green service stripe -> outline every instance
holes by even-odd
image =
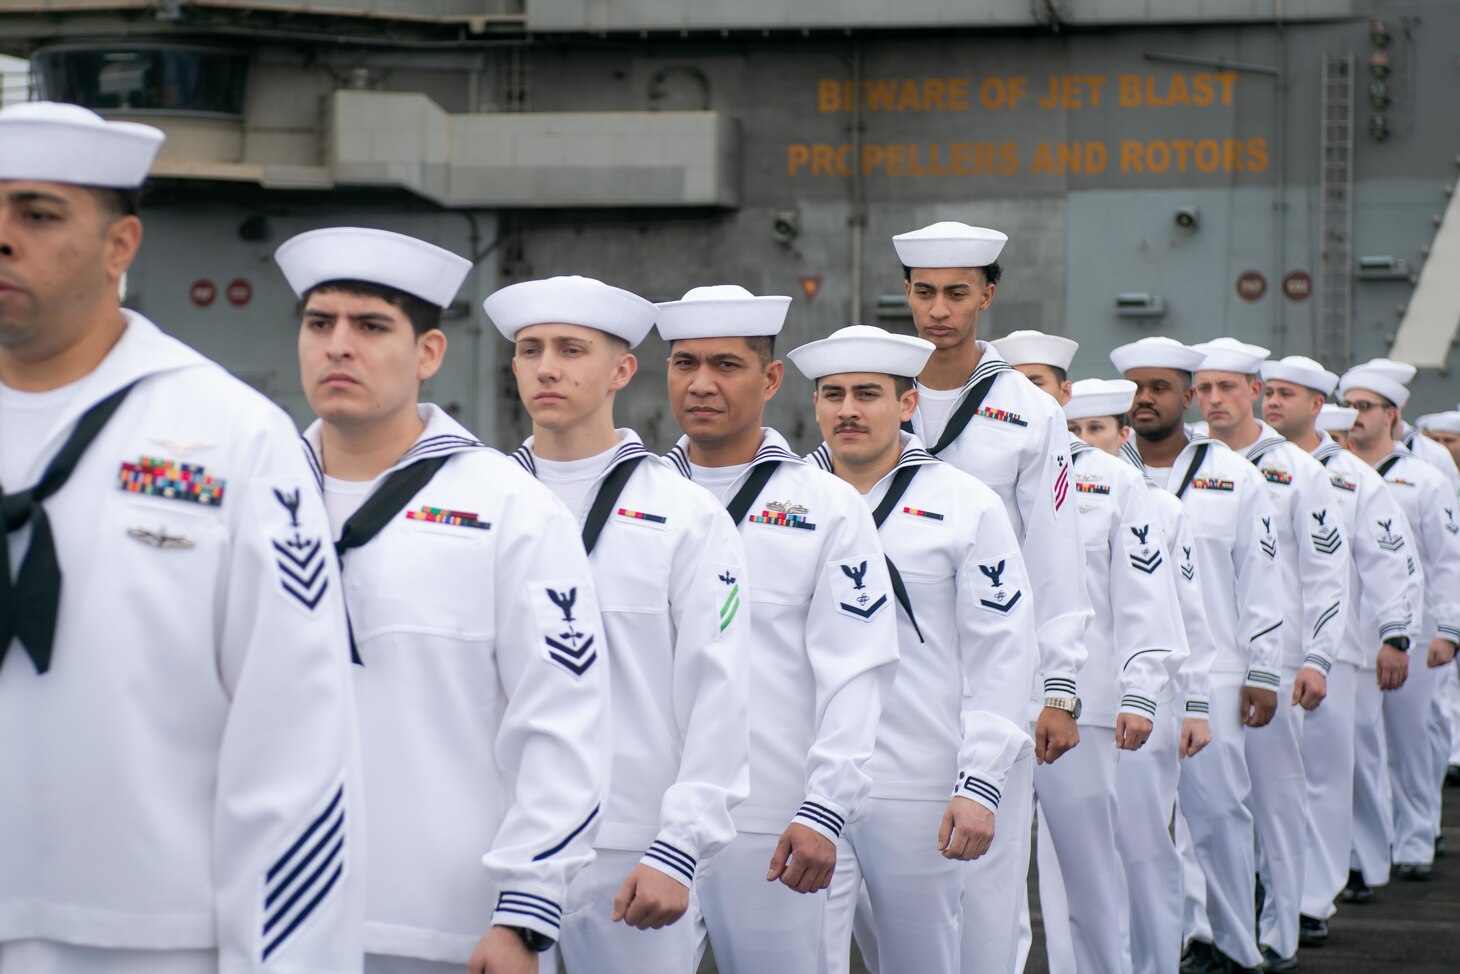
[[[731,591],[722,605],[720,612],[722,620],[726,613],[731,610],[732,604],[738,604],[738,598],[739,588],[737,584]]]
[[[723,632],[730,624],[733,620],[738,610],[740,603],[738,599],[729,608],[728,615],[722,613],[720,625],[720,631]]]

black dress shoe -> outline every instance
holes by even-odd
[[[1445,778],[1446,785],[1454,787],[1460,786],[1460,765],[1451,764],[1447,768]]]
[[[1361,871],[1350,869],[1348,882],[1340,895],[1341,901],[1354,904],[1368,904],[1373,898],[1373,892],[1371,888],[1364,880]]]
[[[1320,947],[1326,944],[1329,938],[1329,930],[1326,920],[1304,915],[1299,916],[1299,938],[1300,946],[1309,947]]]
[[[1219,950],[1214,949],[1215,961],[1211,971],[1226,974],[1263,974],[1267,969],[1265,965],[1253,968],[1245,966]]]
[[[1261,949],[1263,960],[1260,970],[1266,974],[1292,974],[1298,970],[1298,965],[1295,957],[1282,958],[1271,947],[1263,946]]]
[[[1416,863],[1398,863],[1395,867],[1395,872],[1399,878],[1410,881],[1429,881],[1432,877],[1432,868],[1430,864]]]
[[[1434,845],[1434,857],[1439,858],[1444,857],[1446,852],[1446,843],[1443,835],[1436,835]]]
[[[1212,974],[1222,969],[1217,966],[1217,956],[1214,946],[1210,943],[1198,940],[1192,940],[1182,957],[1179,970],[1181,974]]]

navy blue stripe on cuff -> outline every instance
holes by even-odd
[[[972,775],[961,774],[962,781],[957,791],[963,792],[983,798],[997,810],[1001,796],[1000,790],[995,786]]]
[[[539,919],[557,929],[561,924],[562,911],[560,906],[547,898],[523,892],[506,890],[500,893],[496,912],[514,913]]]
[[[1121,700],[1121,709],[1134,709],[1142,711],[1154,718],[1156,714],[1156,703],[1148,698],[1134,694],[1126,694]]]
[[[844,826],[844,819],[836,813],[814,802],[805,801],[797,812],[795,817],[802,817],[821,825],[830,831],[834,836],[839,837]]]
[[[689,881],[693,880],[696,864],[695,858],[660,840],[655,840],[644,855],[649,858],[662,863],[684,876]]]
[[[1302,665],[1305,667],[1315,667],[1319,669],[1326,675],[1331,671],[1331,663],[1327,660],[1319,656],[1313,654],[1309,654],[1305,657]]]

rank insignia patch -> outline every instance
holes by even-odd
[[[869,621],[889,602],[886,593],[880,593],[870,588],[867,583],[869,560],[859,560],[849,564],[842,564],[828,568],[839,607],[845,613],[863,621]]]
[[[902,512],[909,515],[939,521],[944,521],[944,516],[945,515],[907,506],[903,506]]]
[[[1233,480],[1208,478],[1196,478],[1191,481],[1191,487],[1195,489],[1201,489],[1230,492],[1234,491],[1235,487]]]
[[[727,567],[721,566],[716,578],[725,588],[722,603],[718,611],[718,630],[723,633],[729,626],[737,614],[741,604],[741,590],[738,577],[735,571]]]
[[[1264,553],[1271,559],[1275,560],[1277,548],[1277,539],[1272,533],[1271,517],[1262,517],[1261,519],[1266,533],[1264,537],[1260,539],[1260,545]]]
[[[986,597],[980,597],[980,605],[988,610],[1004,614],[1008,614],[1022,599],[1022,590],[1016,588],[1011,596],[1008,591],[1009,586],[1004,577],[1008,570],[1007,558],[995,564],[979,564],[979,570],[994,591]]]
[[[625,508],[617,508],[616,514],[631,519],[646,521],[659,524],[663,524],[667,523],[667,518],[659,515],[635,511]]]
[[[1392,519],[1378,520],[1377,524],[1385,533],[1376,539],[1377,544],[1382,548],[1389,551],[1398,551],[1404,547],[1404,540],[1403,536],[1392,532]]]
[[[1076,485],[1076,492],[1100,495],[1110,495],[1110,487],[1106,485],[1077,480]]]
[[[1289,472],[1275,468],[1267,467],[1261,467],[1261,472],[1268,482],[1284,485],[1291,485],[1292,481],[1292,476]]]
[[[1153,574],[1163,563],[1162,553],[1159,547],[1150,545],[1148,538],[1151,528],[1149,524],[1138,527],[1130,526],[1131,537],[1126,540],[1128,557],[1133,568],[1148,575]]]
[[[1355,483],[1344,478],[1340,475],[1335,474],[1330,476],[1331,483],[1334,488],[1348,492],[1355,492],[1357,488]]]
[[[1444,509],[1446,514],[1447,520],[1445,527],[1447,531],[1453,534],[1460,533],[1460,524],[1457,524],[1453,508],[1445,507]]]
[[[300,530],[298,511],[301,501],[298,488],[288,492],[275,488],[273,492],[275,498],[290,516],[290,532],[280,539],[273,539],[272,545],[276,553],[276,566],[279,570],[281,586],[284,592],[305,608],[312,611],[319,603],[328,588],[329,583],[322,539],[305,537]]]
[[[1192,548],[1187,546],[1182,546],[1182,550],[1185,560],[1180,567],[1183,577],[1190,581],[1194,581],[1195,569],[1194,561],[1192,559]]]
[[[580,600],[585,591],[574,583],[556,583],[549,581],[529,582],[529,591],[543,640],[542,648],[546,659],[560,666],[577,677],[584,675],[597,659],[595,634],[583,631],[580,618],[574,613],[584,605]]]
[[[490,528],[490,523],[479,520],[476,513],[463,512],[423,505],[418,511],[407,511],[405,515],[406,519],[486,530]]]
[[[217,506],[223,504],[226,480],[212,476],[202,464],[186,464],[164,458],[141,456],[137,462],[122,462],[118,476],[118,487],[125,491],[144,495],[187,501],[210,506]]]
[[[817,525],[805,519],[809,511],[806,506],[789,502],[769,502],[760,514],[749,516],[748,521],[753,523],[815,531]]]
[[[1026,428],[1029,424],[1017,413],[987,406],[980,408],[976,415],[982,417]]]
[[[1327,510],[1318,512],[1310,512],[1311,517],[1316,521],[1317,525],[1311,536],[1316,551],[1322,554],[1331,555],[1338,551],[1343,544],[1337,527],[1326,525]]]

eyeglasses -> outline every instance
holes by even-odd
[[[1361,414],[1375,408],[1383,408],[1387,406],[1387,403],[1364,401],[1347,401],[1339,404],[1344,407],[1353,409]]]

